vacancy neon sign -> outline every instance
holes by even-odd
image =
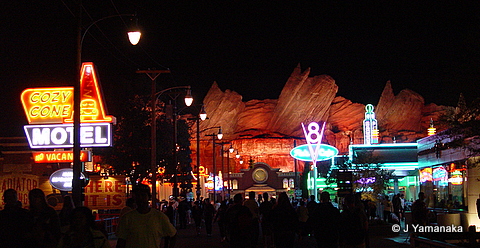
[[[35,164],[36,163],[64,163],[73,162],[73,151],[44,151],[42,152],[32,152]],[[82,150],[80,154],[80,161],[83,162],[87,162],[91,161],[91,153],[88,151]]]

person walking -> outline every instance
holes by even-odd
[[[44,192],[40,189],[32,189],[29,193],[30,208],[30,212],[34,219],[33,235],[35,244],[37,244],[37,247],[54,247],[57,245],[58,241],[61,236],[60,225],[60,220],[58,215],[56,211],[51,207],[47,204]]]
[[[264,247],[272,247],[273,245],[273,238],[272,225],[270,220],[269,219],[269,214],[271,210],[273,207],[273,202],[269,200],[269,196],[267,192],[263,192],[263,199],[264,201],[260,204],[259,209],[260,218],[262,234],[263,238],[263,243]]]
[[[184,197],[180,197],[180,200],[178,204],[178,210],[180,226],[180,229],[185,229],[187,225],[187,214],[189,209],[190,211],[190,207],[188,202],[186,198]]]
[[[213,236],[212,235],[212,231],[213,219],[215,215],[215,208],[213,204],[211,202],[209,198],[206,198],[204,201],[204,209],[203,216],[204,218],[207,235],[209,237]]]
[[[227,204],[227,200],[223,200],[218,210],[215,215],[214,222],[217,222],[219,227],[221,239],[221,242],[224,242],[226,239],[227,234],[226,225],[226,218]]]
[[[344,200],[344,208],[340,216],[341,221],[339,242],[343,247],[348,248],[362,248],[366,247],[366,239],[368,231],[368,220],[366,214],[359,207],[355,205],[355,200],[353,195],[347,195]]]
[[[309,215],[307,222],[307,226],[313,231],[315,239],[316,239],[317,247],[333,248],[338,247],[339,243],[339,228],[340,230],[339,220],[341,219],[340,212],[336,207],[334,207],[330,201],[330,195],[327,191],[322,191],[320,199],[320,204]]]
[[[270,220],[272,223],[272,227],[274,238],[274,243],[276,248],[287,248],[294,247],[295,234],[298,229],[298,216],[290,202],[288,197],[286,193],[282,192],[279,196],[276,203],[273,207],[269,215]]]
[[[392,205],[391,201],[390,201],[388,196],[386,195],[384,200],[382,201],[383,209],[383,217],[384,221],[390,223],[391,221],[391,217]]]
[[[256,202],[255,197],[255,192],[251,191],[249,193],[249,199],[245,200],[244,205],[245,206],[249,209],[252,214],[253,219],[252,220],[251,226],[253,234],[252,233],[253,243],[254,245],[258,244],[258,239],[260,234],[259,217],[259,204]]]
[[[123,215],[120,219],[116,234],[118,238],[116,248],[133,248],[137,247],[148,248],[160,248],[162,237],[171,237],[165,240],[169,247],[174,247],[177,230],[175,228],[170,222],[167,216],[163,213],[149,206],[149,200],[151,196],[149,186],[141,184],[138,184],[132,188],[132,195],[136,202],[137,208]]]
[[[27,210],[20,207],[18,201],[17,191],[13,189],[7,189],[3,195],[5,204],[4,208],[0,213],[0,247],[14,247],[23,248],[34,247],[31,234],[33,229],[33,217]]]
[[[424,192],[419,192],[418,197],[418,198],[412,205],[412,224],[417,224],[422,226],[426,226],[428,222],[428,211],[425,201],[424,203],[425,196]]]
[[[62,233],[64,233],[68,228],[70,224],[71,214],[74,208],[75,208],[72,197],[69,195],[67,195],[63,197],[63,205],[61,210],[59,214],[60,224]]]
[[[192,212],[192,217],[194,220],[196,231],[197,236],[200,235],[201,225],[203,217],[203,209],[200,200],[198,200],[193,203]]]
[[[234,196],[233,202],[227,210],[226,215],[228,223],[228,235],[231,248],[242,248],[253,247],[252,236],[251,224],[253,219],[253,215],[249,209],[243,205],[243,195],[239,193]]]
[[[65,234],[60,240],[57,248],[82,248],[86,247],[93,248],[111,248],[110,243],[106,237],[100,230],[96,229],[95,222],[95,218],[91,210],[87,207],[82,206],[72,209],[70,217],[70,225],[68,230]]]

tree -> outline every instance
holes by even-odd
[[[449,127],[447,130],[437,133],[437,137],[441,140],[448,138],[450,141],[446,143],[438,143],[435,148],[438,153],[442,150],[453,148],[461,148],[466,150],[469,161],[468,166],[472,168],[480,164],[478,157],[480,156],[480,98],[475,99],[471,104],[467,104],[462,94],[460,94],[459,100],[457,106],[454,108],[448,108],[444,115],[441,116],[440,121],[443,124]]]
[[[151,109],[149,106],[149,98],[136,95],[124,103],[122,114],[118,119],[114,132],[114,142],[112,148],[105,148],[99,151],[105,157],[105,162],[112,166],[118,172],[120,172],[130,178],[131,182],[139,182],[148,177],[151,170]],[[161,167],[165,168],[165,174],[158,174],[157,180],[163,177],[172,176],[176,169],[174,152],[177,148],[177,160],[181,167],[188,167],[190,164],[190,147],[188,128],[184,121],[177,121],[177,140],[178,148],[174,144],[174,124],[173,119],[169,118],[164,110],[165,106],[163,102],[157,102],[156,120],[157,164]]]

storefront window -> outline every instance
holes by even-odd
[[[235,178],[232,182],[232,189],[238,189],[238,180],[236,179]]]
[[[289,184],[288,185],[288,180],[289,179],[285,178],[283,180],[283,188],[288,188]]]
[[[453,165],[445,165],[426,168],[419,170],[420,178],[420,191],[425,192],[426,198],[427,207],[447,209],[445,210],[464,208],[464,199],[463,195],[464,187],[464,179],[465,169],[459,169]],[[431,172],[431,178],[430,175],[430,170]]]

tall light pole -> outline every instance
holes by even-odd
[[[217,126],[219,127],[212,127],[205,130],[216,128],[220,129],[219,130],[218,133],[207,134],[206,136],[208,136],[212,137],[213,155],[213,200],[215,203],[216,197],[216,146],[215,148],[216,144],[215,139],[221,140],[223,137],[221,126]]]
[[[221,146],[221,169],[222,173],[225,173],[224,168],[224,154],[227,153],[228,158],[229,156],[230,149],[225,150],[224,147],[224,145],[231,144],[231,142],[221,142],[219,143],[215,143],[215,145],[217,145]],[[224,201],[225,195],[224,187],[222,187],[222,195],[223,199]],[[233,147],[231,145],[232,152],[233,152]],[[225,185],[221,185],[223,186]],[[223,176],[222,177],[223,179]]]
[[[138,70],[137,73],[141,73],[145,74],[152,80],[150,104],[151,108],[151,162],[150,167],[152,175],[152,207],[156,207],[156,188],[157,166],[157,162],[156,129],[156,118],[157,114],[156,103],[158,99],[163,93],[177,89],[187,89],[187,93],[185,99],[185,105],[190,106],[193,100],[190,90],[191,86],[180,86],[172,87],[156,92],[156,79],[160,74],[167,73],[171,72],[167,70]],[[175,148],[176,146],[176,139],[174,143]],[[175,131],[176,133],[176,126]]]
[[[147,75],[151,80],[151,97],[150,101],[151,111],[151,167],[150,165],[152,176],[152,207],[156,207],[156,176],[157,172],[156,163],[156,80],[159,75],[171,72],[168,70],[139,70],[135,73],[142,73]]]
[[[81,115],[80,113],[81,109],[80,105],[81,103],[81,95],[80,91],[81,87],[80,83],[82,59],[82,47],[85,36],[91,27],[103,20],[115,17],[128,16],[135,16],[131,14],[125,14],[113,15],[102,18],[92,23],[83,32],[82,23],[82,10],[83,8],[82,1],[80,0],[78,5],[77,22],[77,71],[78,73],[75,81],[74,88],[73,129],[73,168],[72,191],[72,196],[75,206],[81,206],[83,200],[82,194],[83,192],[82,187],[81,173],[83,170],[83,165],[80,159],[81,145],[80,129]],[[129,32],[130,41],[133,45],[137,44],[140,38],[139,31],[134,32]],[[134,39],[133,36],[137,36],[138,39]]]
[[[195,120],[196,126],[196,151],[196,170],[197,176],[196,195],[198,199],[201,193],[201,188],[200,181],[201,183],[200,176],[200,120],[204,121],[205,120],[207,119],[207,114],[203,105],[202,106],[201,111],[200,111],[198,116],[193,118],[187,118],[190,120]]]

